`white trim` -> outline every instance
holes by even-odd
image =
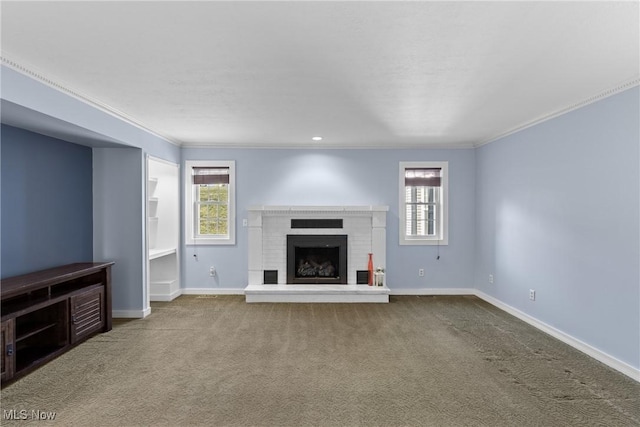
[[[369,150],[374,149],[387,150],[410,149],[470,149],[474,148],[474,142],[443,142],[435,141],[409,142],[401,141],[391,144],[387,142],[379,143],[368,141],[366,146],[359,143],[342,143],[342,141],[333,143],[325,143],[323,142],[314,144],[294,142],[293,143],[271,142],[260,144],[253,142],[221,142],[221,141],[204,144],[199,142],[194,142],[184,141],[181,146],[187,148],[211,148],[226,149],[231,148],[254,149],[280,149],[284,150],[291,149],[302,150],[306,149],[311,150]]]
[[[161,302],[169,302],[182,295],[182,289],[179,289],[175,291],[168,295],[164,294],[150,294],[150,301]]]
[[[473,148],[478,148],[484,145],[488,144],[542,123],[594,103],[632,88],[633,87],[640,85],[640,79],[634,78],[615,87],[600,93],[574,104],[559,110],[552,112],[502,133],[477,143],[473,144]]]
[[[182,288],[182,295],[244,295],[244,288]]]
[[[389,207],[384,205],[376,206],[377,205],[354,206],[297,206],[269,206],[258,205],[254,206],[249,206],[246,211],[257,212],[263,212],[263,215],[292,214],[326,214],[337,213],[345,215],[359,215],[363,213],[369,214],[372,212],[388,212]]]
[[[208,144],[175,140],[152,129],[117,109],[52,80],[30,65],[28,68],[6,57],[4,51],[0,59],[3,65],[19,73],[34,79],[50,87],[145,131],[166,141],[178,147],[199,148],[213,148],[298,149],[361,149],[365,150],[376,149],[463,149],[477,148],[528,128],[622,92],[633,87],[640,85],[640,79],[634,78],[615,87],[595,95],[575,104],[548,114],[505,132],[479,142],[456,142],[452,143],[438,142],[422,142],[370,143],[365,146],[357,144],[348,144],[323,142],[321,146],[315,144],[301,143],[284,144],[280,142],[264,144],[245,142],[215,142]]]
[[[449,215],[448,202],[449,198],[448,177],[448,161],[399,161],[399,178],[398,182],[399,194],[399,209],[398,213],[399,221],[399,245],[448,245],[448,233]],[[440,168],[442,172],[441,181],[441,187],[442,209],[441,213],[442,219],[440,226],[442,227],[441,232],[441,238],[417,237],[412,237],[406,236],[405,231],[406,222],[405,217],[406,212],[405,207],[405,168]]]
[[[612,368],[626,375],[636,381],[640,382],[640,370],[574,337],[551,326],[519,310],[504,303],[493,297],[488,295],[481,291],[475,289],[475,295],[483,300],[508,313],[561,341]]]
[[[141,319],[146,317],[151,314],[151,309],[150,307],[143,310],[112,310],[112,318],[128,318]]]
[[[167,160],[151,155],[147,153],[146,155],[147,159],[149,159],[157,162],[162,163],[168,166],[174,167],[178,169],[181,168],[179,164],[172,161]]]
[[[185,225],[184,234],[185,245],[235,245],[236,241],[236,218],[235,195],[235,160],[186,160],[184,170],[184,221]],[[208,166],[225,167],[229,167],[229,176],[228,195],[229,199],[228,210],[228,237],[220,237],[196,238],[192,234],[194,234],[193,187],[191,176],[192,168],[197,166],[204,167]]]
[[[26,67],[6,57],[4,51],[0,57],[1,64],[21,74],[29,77],[41,83],[94,108],[159,138],[177,147],[181,147],[182,143],[158,132],[152,129],[136,119],[117,109],[107,104],[89,96],[72,89],[67,86],[54,81],[47,77],[40,71],[35,71],[33,66]]]

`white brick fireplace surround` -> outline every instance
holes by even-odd
[[[356,271],[367,269],[368,254],[373,253],[374,267],[386,267],[386,214],[389,206],[257,206],[248,208],[248,237],[249,241],[248,272],[249,285],[245,289],[246,302],[388,302],[389,290],[388,286],[378,287],[356,284]],[[347,235],[347,285],[301,285],[287,284],[287,235],[317,235]],[[317,229],[291,228],[291,219],[343,219],[343,228],[328,229],[324,228]],[[264,285],[264,270],[276,270],[278,274],[278,285]]]

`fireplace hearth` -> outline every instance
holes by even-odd
[[[287,284],[347,284],[347,235],[287,235]]]

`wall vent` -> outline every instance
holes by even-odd
[[[343,229],[343,219],[291,219],[291,228],[294,229]]]

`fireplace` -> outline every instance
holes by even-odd
[[[347,235],[287,235],[287,284],[347,284]]]
[[[287,235],[346,235],[348,242],[343,260],[338,267],[340,279],[344,277],[342,267],[346,268],[346,287],[340,285],[337,289],[345,288],[357,284],[359,272],[367,269],[368,253],[373,253],[375,266],[386,267],[386,217],[389,206],[260,206],[248,207],[248,285],[265,286],[265,272],[269,273],[271,286],[291,284],[295,282],[315,284],[317,278],[297,281],[291,280],[289,276],[295,276],[293,271],[288,271]],[[329,220],[330,224],[323,222],[317,225],[318,219]],[[344,283],[333,278],[330,283]],[[299,225],[300,219],[310,221]],[[297,285],[305,290],[308,286]],[[329,290],[327,285],[323,293]]]

